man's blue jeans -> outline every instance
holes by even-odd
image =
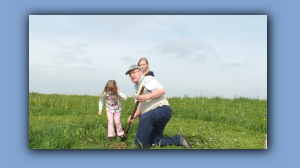
[[[172,111],[170,107],[171,106],[161,106],[163,107],[158,107],[143,114],[141,117],[139,121],[138,128],[136,135],[135,144],[139,146],[139,150],[140,149],[142,145],[143,149],[147,149],[147,142],[151,145],[155,144],[155,145],[159,146],[170,145],[180,145],[180,136],[166,137],[162,137],[163,131],[166,125],[170,119],[172,115]]]

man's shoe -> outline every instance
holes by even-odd
[[[191,146],[186,138],[180,133],[177,134],[181,137],[181,145],[187,148],[191,148]]]

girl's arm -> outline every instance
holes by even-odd
[[[127,96],[122,92],[121,91],[117,92],[118,96],[120,96],[123,100],[127,100]]]
[[[102,96],[101,94],[101,97],[99,101],[99,111],[102,111],[103,106],[104,102],[105,94],[104,92]]]

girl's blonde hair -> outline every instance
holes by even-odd
[[[139,63],[143,60],[145,60],[147,64],[149,64],[147,59],[145,58],[141,58],[138,62],[137,66],[138,65],[139,67]],[[145,71],[145,73],[146,75],[149,71],[149,65]]]
[[[117,85],[115,80],[109,80],[106,85],[102,93],[101,92],[101,96],[106,92],[107,94],[109,90],[110,91],[113,92],[114,90],[114,95],[117,99],[117,95],[118,97],[116,90],[115,92]]]

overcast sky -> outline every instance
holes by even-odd
[[[165,89],[167,97],[188,95],[192,96],[204,96],[208,97],[221,96],[225,98],[243,97],[267,99],[267,15],[261,15],[88,15],[29,15],[29,92],[69,94],[80,94],[98,95],[102,92],[108,80],[114,79],[121,90],[128,96],[133,96],[135,90],[129,76],[124,75],[130,65],[136,64],[141,57],[146,57],[150,65],[150,70],[154,72],[155,76]]]

